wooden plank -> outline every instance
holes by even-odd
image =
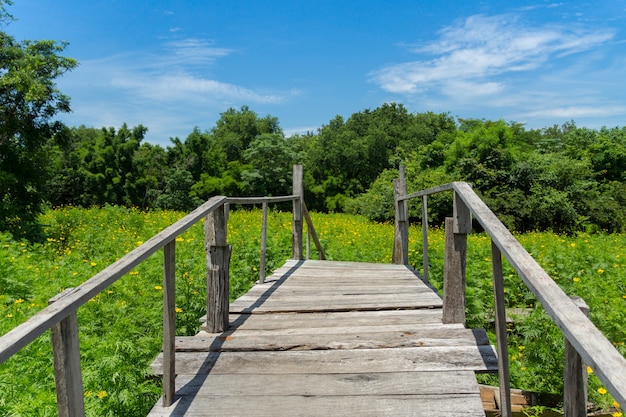
[[[468,370],[480,372],[492,372],[497,370],[497,358],[491,346],[481,346],[473,347],[462,346],[458,347],[432,347],[338,350],[267,352],[215,352],[203,353],[181,352],[177,354],[177,367],[179,374],[213,373],[232,374],[272,373],[277,374],[308,373],[345,373],[366,372],[435,371]],[[159,355],[152,365],[155,374],[162,375],[162,357]]]
[[[294,313],[283,313],[272,315],[258,315],[246,313],[238,314],[231,312],[230,317],[230,327],[240,329],[261,329],[265,330],[276,329],[286,331],[312,327],[321,327],[325,328],[381,325],[393,327],[398,326],[411,326],[415,327],[426,326],[441,326],[441,309],[419,309],[417,310],[394,310],[372,311],[326,312]],[[461,328],[464,326],[454,325]]]
[[[331,397],[305,396],[270,396],[245,394],[247,401],[242,401],[238,398],[213,396],[205,397],[183,396],[171,410],[155,408],[149,415],[150,417],[199,416],[269,416],[334,417],[356,416],[365,417],[396,416],[431,417],[484,417],[480,395],[476,394],[464,394],[385,396],[374,395],[362,396],[335,396]]]
[[[265,392],[269,395],[289,396],[294,395],[329,396],[360,395],[435,395],[445,393],[474,394],[478,389],[474,371],[460,371],[430,372],[418,371],[415,372],[355,373],[349,374],[321,374],[317,373],[307,374],[252,374],[248,375],[236,374],[210,374],[200,377],[193,375],[179,375],[176,380],[179,395],[203,395],[237,396]]]
[[[348,304],[357,302],[364,300],[370,303],[375,303],[384,308],[389,303],[389,305],[399,303],[408,304],[414,302],[418,304],[425,299],[442,301],[440,298],[431,292],[423,291],[420,293],[369,293],[352,290],[349,290],[344,293],[338,293],[326,292],[319,294],[314,291],[306,292],[288,292],[284,293],[277,291],[269,295],[263,295],[259,296],[251,295],[246,295],[242,296],[233,302],[232,305],[255,303],[294,303],[299,304],[303,303],[314,304],[335,303]]]
[[[404,300],[400,299],[393,301],[387,301],[384,306],[375,301],[364,299],[357,299],[353,299],[337,300],[338,301],[309,300],[309,303],[305,304],[292,301],[288,302],[273,301],[269,300],[261,304],[255,301],[243,302],[235,303],[231,304],[230,311],[237,313],[248,313],[263,314],[281,312],[337,311],[335,312],[349,311],[357,309],[365,311],[370,310],[374,311],[386,309],[407,309],[430,308],[441,307],[442,302],[441,299],[433,297],[422,297],[417,300]],[[320,301],[316,303],[313,301]]]
[[[280,332],[246,331],[240,332],[236,331],[213,335],[207,333],[189,337],[176,337],[176,352],[191,351],[197,352],[218,351],[259,351],[310,350],[343,349],[367,349],[413,347],[490,345],[485,330],[454,329],[424,328],[412,331],[408,330],[382,330],[370,332],[356,332],[348,330],[341,333],[324,333],[324,329],[318,328],[303,334],[293,334],[281,335]]]
[[[288,196],[264,197],[228,197],[226,201],[230,204],[251,205],[256,204],[285,202],[300,198],[299,196],[293,195],[286,195]]]
[[[484,415],[473,371],[434,373],[423,372],[399,373],[329,374],[257,375],[207,375],[205,379],[187,375],[178,376],[180,402],[168,410],[157,405],[149,416],[227,415],[231,416],[248,415],[263,416],[298,415],[333,416],[362,415],[426,415],[430,416],[467,415]],[[355,410],[355,403],[367,402],[372,396],[376,399],[365,407]],[[252,407],[248,404],[267,404],[266,408]],[[323,404],[333,404],[332,409]],[[410,405],[401,407],[401,403]],[[458,414],[455,409],[463,412]]]
[[[626,404],[626,359],[613,347],[611,343],[575,304],[530,255],[486,205],[471,189],[467,183],[453,183],[454,189],[459,195],[514,269],[537,298],[550,316],[586,363],[593,368],[595,374],[619,403]]]

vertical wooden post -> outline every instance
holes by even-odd
[[[394,180],[394,192],[395,214],[395,227],[394,238],[393,261],[394,264],[408,265],[408,206],[407,201],[402,198],[406,196],[406,183],[404,171],[404,167],[402,165],[399,171],[400,175],[399,179]]]
[[[587,384],[588,374],[582,359],[572,344],[565,338],[565,360],[564,383],[564,417],[587,417]],[[578,297],[571,297],[573,301],[585,315],[589,316],[589,308],[582,298]]]
[[[293,194],[300,197],[293,201],[293,220],[292,233],[293,237],[292,246],[292,258],[298,260],[303,259],[303,227],[302,220],[303,216],[302,201],[304,193],[303,186],[303,165],[293,165]]]
[[[231,248],[227,243],[226,231],[227,229],[225,208],[223,205],[207,215],[205,222],[205,244],[207,271],[207,319],[206,324],[207,332],[214,333],[222,332],[228,329],[229,323],[228,312],[229,314],[229,268]]]
[[[498,247],[492,242],[491,246],[494,300],[495,310],[495,327],[497,344],[499,383],[500,407],[500,415],[503,417],[511,417],[512,410],[511,406],[510,385],[510,376],[508,356],[508,339],[506,325],[506,318],[504,288],[501,253]]]
[[[427,284],[429,281],[429,257],[428,234],[428,218],[427,199],[427,195],[422,195],[422,229],[423,251],[423,279]]]
[[[311,231],[310,227],[307,226],[307,230],[306,247],[306,260],[309,260],[311,255]]]
[[[80,359],[80,351],[78,333],[78,324],[76,311],[73,311],[63,320],[51,328],[51,334],[54,364],[54,371],[56,387],[57,405],[59,417],[85,417],[84,400]],[[50,305],[73,289],[69,289],[49,300]]]
[[[163,299],[164,305],[163,312],[163,406],[168,407],[173,404],[175,395],[175,333],[176,335],[175,302],[176,297],[175,290],[175,269],[176,257],[175,252],[176,242],[173,240],[164,246]]]
[[[466,253],[467,247],[466,242],[467,236],[463,234],[454,233],[455,218],[445,218],[445,225],[444,273],[443,296],[443,323],[458,323],[465,324],[465,304],[466,268]]]
[[[265,278],[266,258],[266,248],[267,232],[268,210],[268,204],[265,200],[262,204],[262,224],[261,239],[260,258],[259,281],[260,283],[264,283]]]

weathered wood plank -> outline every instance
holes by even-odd
[[[490,345],[485,330],[425,328],[413,331],[405,330],[389,330],[374,332],[352,332],[348,329],[342,333],[330,333],[324,329],[316,329],[307,334],[281,335],[276,332],[248,332],[241,333],[236,331],[213,335],[207,333],[189,337],[176,337],[176,352],[241,351],[270,351],[303,350],[350,349],[368,349],[410,347],[455,346],[465,346]]]
[[[423,371],[436,371],[469,370],[480,372],[491,372],[497,370],[497,360],[492,346],[482,346],[472,347],[462,346],[460,347],[430,347],[375,349],[296,351],[274,352],[215,352],[203,353],[181,352],[177,354],[177,369],[180,374],[210,373],[231,374],[273,373],[278,374],[305,373],[333,373]],[[155,374],[162,375],[162,357],[158,356],[152,365]]]
[[[182,397],[172,410],[154,408],[149,417],[202,416],[274,416],[281,415],[308,417],[342,417],[349,416],[370,417],[393,416],[434,417],[485,417],[479,394],[416,395],[392,396],[381,396],[377,395],[320,397],[314,396],[268,396],[247,394],[245,402],[233,397]]]
[[[258,315],[246,313],[238,314],[230,313],[230,327],[242,330],[261,329],[266,330],[277,329],[285,331],[304,329],[312,327],[320,327],[324,328],[370,326],[375,325],[395,327],[396,326],[411,326],[415,328],[425,326],[441,326],[441,309],[419,309],[415,310],[394,310],[372,311],[326,312],[294,313],[283,313],[272,315]],[[458,328],[462,328],[462,325],[454,324]]]
[[[263,302],[256,301],[234,302],[231,304],[230,311],[237,313],[241,313],[252,312],[260,314],[266,313],[287,312],[332,311],[348,311],[357,309],[362,310],[405,309],[430,308],[441,307],[442,302],[441,299],[433,297],[421,297],[417,300],[409,299],[400,299],[387,301],[384,306],[375,301],[369,300],[365,297],[347,297],[343,300],[308,300],[307,304],[296,302],[298,301],[287,301],[283,302],[270,300]]]
[[[444,393],[474,394],[478,389],[474,371],[419,372],[354,373],[350,374],[321,374],[317,373],[307,374],[253,374],[249,375],[237,374],[210,374],[200,377],[193,375],[179,375],[176,380],[179,396],[195,394],[199,396],[209,395],[230,396],[239,396],[267,391],[269,395],[287,396],[294,395],[328,396],[361,395],[436,395]]]

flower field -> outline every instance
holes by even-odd
[[[65,208],[48,211],[40,220],[47,227],[43,242],[34,244],[12,240],[7,234],[0,234],[0,335],[5,333],[45,306],[51,297],[67,288],[78,285],[182,216],[179,212],[157,211],[143,212],[133,209],[106,206],[100,209]],[[162,258],[156,254],[78,310],[86,412],[91,416],[144,416],[160,396],[160,381],[151,375],[149,365],[160,350],[162,327]],[[613,234],[583,234],[568,237],[543,232],[518,235],[519,240],[568,294],[582,296],[591,308],[591,319],[622,353],[626,355],[626,236]],[[505,263],[506,294],[508,307],[529,308],[531,312],[511,325],[509,344],[513,386],[538,392],[557,393],[562,389],[563,338],[521,281]],[[57,415],[49,335],[45,334],[0,367],[0,416],[49,416]],[[391,263],[393,225],[373,223],[357,216],[312,213],[313,220],[328,259]],[[198,318],[204,315],[206,290],[202,225],[198,224],[177,239],[177,328],[179,334],[192,335],[199,330]],[[228,238],[233,250],[231,265],[231,299],[242,295],[258,278],[261,220],[261,210],[235,210],[230,213]],[[489,328],[493,304],[489,239],[482,234],[469,235],[467,266],[468,326]],[[269,218],[267,249],[267,273],[279,266],[291,255],[291,214],[272,211]],[[431,283],[441,289],[443,249],[443,231],[435,229],[430,232]],[[590,395],[593,401],[606,408],[616,406],[590,369]],[[410,262],[416,269],[421,270],[421,233],[417,226],[410,229]]]

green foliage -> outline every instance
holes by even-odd
[[[78,64],[72,59],[60,56],[66,45],[49,40],[33,41],[18,41],[4,32],[0,32],[0,230],[9,230],[17,236],[32,235],[32,227],[36,217],[40,212],[45,198],[44,189],[49,161],[45,146],[47,139],[60,130],[63,125],[53,120],[57,113],[70,112],[69,99],[56,88],[55,80],[67,71],[73,69]],[[4,10],[4,4],[12,4],[4,1],[1,5],[0,21],[11,20],[11,16]]]

